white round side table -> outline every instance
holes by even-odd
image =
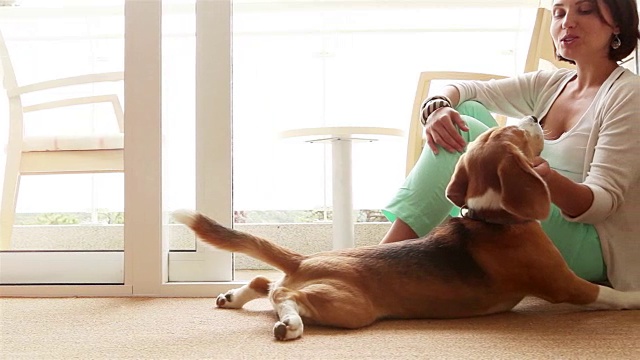
[[[310,143],[330,143],[332,151],[332,182],[333,214],[333,249],[355,247],[354,232],[352,182],[352,142],[371,142],[390,137],[402,137],[406,134],[401,129],[381,127],[365,127],[337,126],[335,127],[322,127],[293,129],[280,132],[280,138],[295,138]]]

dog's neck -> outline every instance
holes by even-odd
[[[470,219],[493,224],[506,225],[521,224],[533,221],[535,220],[521,218],[501,209],[469,209],[466,205],[461,208],[461,216]]]

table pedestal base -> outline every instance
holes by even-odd
[[[332,184],[333,190],[332,194],[333,198],[333,249],[341,249],[355,247],[354,232],[352,189],[352,144],[351,140],[337,138],[332,140]]]
[[[361,127],[339,126],[337,127],[303,128],[284,131],[279,134],[283,138],[300,138],[309,143],[323,143],[330,142],[332,147],[333,227],[333,249],[343,249],[355,246],[354,233],[354,217],[352,193],[352,145],[354,141],[363,142],[371,142],[388,137],[401,137],[405,135],[401,129],[377,127]]]

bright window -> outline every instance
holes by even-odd
[[[511,75],[523,68],[537,4],[499,5],[477,2],[472,7],[443,7],[432,1],[405,1],[351,2],[327,1],[314,3],[290,1],[288,6],[235,6],[234,11],[233,63],[234,129],[234,205],[236,210],[320,210],[331,208],[331,157],[328,146],[277,139],[278,132],[286,129],[337,125],[390,127],[408,130],[415,89],[420,71],[430,70],[472,71]],[[354,204],[355,209],[380,209],[392,197],[404,178],[406,139],[354,144],[353,160]]]
[[[518,73],[523,66],[538,1],[449,1],[446,8],[441,1],[273,1],[241,0],[234,2],[233,29],[234,210],[239,211],[260,211],[325,210],[331,208],[331,158],[328,147],[277,138],[280,131],[293,128],[342,125],[391,127],[408,130],[412,103],[419,72],[427,70],[477,71],[509,75]],[[115,8],[122,8],[122,1],[92,1],[92,12],[103,11],[105,15],[98,22],[81,16],[68,16],[65,21],[52,23],[25,17],[22,22],[4,22],[2,26],[21,84],[93,71],[121,71],[123,57],[122,18],[107,15]],[[191,207],[193,176],[193,144],[187,140],[176,143],[181,131],[185,132],[184,139],[192,138],[194,111],[194,78],[185,75],[194,67],[193,1],[166,1],[169,11],[164,28],[165,69],[165,83],[174,85],[163,90],[164,117],[172,149],[166,181],[172,184],[165,208]],[[25,180],[20,193],[18,212],[123,211],[122,195],[121,178],[113,179],[108,176],[78,176],[71,181],[54,177]],[[404,178],[406,139],[394,139],[355,145],[353,154],[354,208],[359,209],[379,209],[390,199]],[[87,4],[87,1],[51,1],[21,0],[24,10],[45,6],[61,12],[67,4]],[[106,110],[96,106],[89,109],[75,110],[93,113],[94,122],[85,125],[100,130]],[[47,132],[47,125],[35,118],[27,131]],[[48,191],[47,181],[56,182],[57,192]],[[61,199],[60,194],[79,194],[77,199]],[[174,69],[183,66],[182,75]]]

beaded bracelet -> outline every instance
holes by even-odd
[[[426,125],[427,119],[434,111],[440,108],[445,107],[452,107],[450,100],[445,96],[441,95],[437,95],[427,98],[423,103],[421,107],[421,116],[420,120],[423,125]],[[426,114],[424,113],[426,109]]]

